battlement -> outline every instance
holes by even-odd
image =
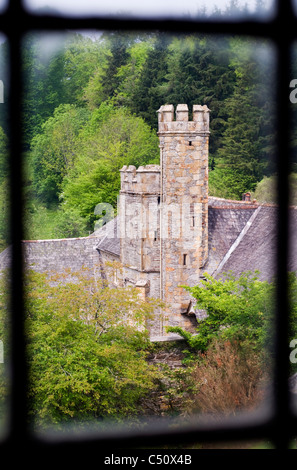
[[[121,192],[145,193],[146,194],[160,194],[160,166],[151,164],[152,165],[141,166],[137,169],[134,165],[126,166],[126,165],[120,170],[121,176]]]
[[[209,113],[210,111],[206,105],[193,105],[193,120],[189,122],[189,112],[187,104],[178,104],[176,108],[176,120],[174,120],[174,105],[162,105],[158,111],[158,135],[167,134],[184,134],[207,135],[209,134]]]

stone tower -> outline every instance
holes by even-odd
[[[181,285],[192,286],[198,284],[201,267],[205,264],[208,254],[208,160],[209,112],[208,107],[193,105],[193,120],[189,121],[187,105],[179,104],[176,109],[176,120],[174,120],[174,109],[172,105],[162,106],[159,110],[160,165],[150,165],[142,166],[137,169],[133,166],[124,166],[121,171],[121,186],[118,210],[118,232],[120,236],[120,258],[123,268],[122,285],[133,285],[139,288],[142,297],[148,296],[162,299],[169,306],[156,313],[154,319],[149,325],[151,337],[161,337],[166,335],[165,326],[180,326],[188,330],[196,323],[191,306],[191,296]]]
[[[191,310],[191,298],[188,292],[180,286],[184,285],[193,286],[198,283],[200,271],[206,261],[208,254],[208,157],[209,135],[209,110],[207,106],[193,105],[193,117],[190,121],[187,104],[179,104],[176,109],[176,119],[174,120],[174,105],[163,105],[158,111],[158,133],[160,141],[160,158],[161,174],[160,197],[161,202],[160,219],[160,297],[171,305],[166,312],[164,325],[179,326],[189,329]]]
[[[160,165],[145,165],[137,169],[133,166],[124,166],[121,170],[121,186],[118,209],[118,232],[120,236],[120,260],[123,267],[123,286],[132,285],[138,288],[142,298],[147,297],[160,298],[160,234],[159,225],[160,215],[159,211],[160,203]],[[157,311],[155,317],[149,323],[150,334],[156,336],[162,335],[160,318]]]
[[[124,266],[128,266],[138,272],[142,272],[159,271],[160,254],[159,250],[160,246],[159,239],[159,215],[158,208],[160,201],[160,169],[159,165],[151,165],[141,166],[137,169],[132,165],[128,167],[124,166],[121,170],[120,210],[121,238],[120,242],[121,260]]]

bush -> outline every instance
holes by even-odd
[[[45,274],[29,273],[25,280],[26,301],[25,306],[25,319],[29,375],[29,385],[28,389],[30,421],[36,426],[43,428],[49,425],[56,425],[60,427],[70,421],[79,427],[92,420],[96,423],[111,419],[117,421],[137,414],[139,400],[151,392],[159,375],[155,367],[147,363],[145,349],[148,343],[147,332],[138,330],[151,315],[158,302],[153,299],[141,302],[137,288],[119,288],[115,291],[96,280],[87,270],[75,273],[68,270],[61,274],[54,273],[48,279]],[[1,336],[4,313],[0,310],[0,338]]]
[[[242,410],[250,410],[256,408],[261,402],[265,395],[264,385],[267,379],[267,375],[263,373],[263,364],[258,353],[247,343],[241,343],[234,341],[228,341],[222,342],[216,341],[205,354],[200,354],[200,359],[192,375],[198,389],[197,393],[193,395],[189,407],[188,412],[194,412],[207,413],[213,415],[217,418],[221,415],[233,415]]]
[[[167,327],[168,331],[176,333],[183,337],[191,348],[204,352],[208,348],[212,341],[218,338],[228,339],[232,338],[244,341],[250,341],[259,351],[271,345],[272,325],[274,309],[274,284],[258,280],[258,272],[253,273],[249,272],[243,273],[237,278],[232,272],[222,274],[222,279],[217,279],[205,273],[205,279],[200,284],[193,287],[185,287],[197,301],[197,307],[207,313],[206,317],[198,322],[197,335],[192,335],[178,327]]]

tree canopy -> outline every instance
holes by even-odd
[[[71,209],[73,223],[76,214],[79,222],[71,225],[76,236],[88,234],[94,221],[94,209],[101,201],[115,203],[119,184],[118,169],[124,164],[141,165],[158,161],[157,111],[162,104],[188,103],[190,111],[193,104],[206,104],[211,110],[210,128],[209,191],[212,196],[240,199],[243,192],[254,191],[258,183],[274,174],[274,140],[275,98],[273,94],[273,56],[270,46],[263,40],[228,36],[220,38],[203,34],[166,34],[161,32],[141,33],[107,31],[92,37],[78,33],[69,33],[62,35],[33,33],[27,36],[23,49],[24,79],[23,122],[24,137],[23,142],[26,167],[27,224],[28,238],[43,236],[51,237],[54,232],[61,234],[61,218],[67,218],[67,211]],[[7,55],[7,44],[0,45],[0,61],[5,63]],[[39,211],[49,215],[45,224],[39,225]],[[0,157],[6,145],[0,135]]]
[[[26,342],[29,373],[29,414],[31,423],[35,426],[61,425],[70,419],[80,426],[92,420],[98,424],[106,420],[118,421],[135,414],[140,398],[146,396],[156,384],[159,374],[156,368],[146,361],[148,338],[145,322],[160,303],[153,299],[142,301],[136,288],[117,288],[117,295],[114,294],[114,289],[100,283],[86,269],[76,273],[66,271],[61,274],[54,273],[40,274],[28,272],[25,279],[25,316]],[[0,318],[0,337],[5,343],[7,358],[9,354],[9,313],[7,300],[8,278],[3,276],[0,280],[1,285]],[[2,367],[0,371],[0,406],[9,389]],[[118,269],[111,265],[109,269]]]

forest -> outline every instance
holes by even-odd
[[[23,137],[24,219],[26,240],[86,236],[93,232],[97,217],[94,211],[97,204],[106,202],[116,206],[120,183],[119,169],[124,165],[142,165],[159,162],[157,127],[157,111],[162,104],[206,104],[210,110],[209,195],[240,200],[243,192],[250,191],[259,202],[276,202],[275,129],[276,111],[274,55],[272,45],[264,40],[199,34],[170,35],[157,31],[151,33],[103,31],[91,33],[29,34],[23,42]],[[136,425],[143,413],[187,417],[195,412],[234,414],[242,408],[254,409],[263,399],[265,388],[273,362],[272,338],[274,283],[259,282],[257,273],[245,273],[237,280],[230,274],[220,281],[209,277],[190,292],[209,316],[199,323],[196,337],[180,329],[173,330],[183,338],[182,346],[166,345],[161,353],[176,354],[181,358],[181,367],[172,370],[168,365],[156,366],[150,359],[160,353],[160,347],[150,343],[145,332],[137,332],[123,320],[128,312],[136,323],[149,318],[158,300],[135,301],[134,289],[117,289],[117,295],[109,288],[100,289],[83,273],[76,273],[77,282],[65,284],[59,275],[51,278],[32,272],[25,277],[26,302],[25,307],[27,343],[30,371],[30,416],[39,429],[49,425],[59,426],[74,421],[82,426],[92,420],[103,427],[106,418],[117,421],[128,418]],[[0,251],[9,244],[9,170],[8,166],[9,144],[8,98],[1,106],[0,119]],[[9,279],[0,277],[0,337],[8,344],[9,320],[8,309]],[[297,292],[296,275],[290,277],[292,301],[291,338],[296,338]],[[6,83],[8,71],[8,45],[4,41],[0,46],[0,78]],[[296,132],[292,132],[292,189],[297,183]],[[7,376],[0,369],[0,415],[7,393]]]
[[[209,195],[240,200],[243,192],[250,191],[261,201],[274,201],[275,157],[275,109],[273,52],[270,44],[250,38],[219,37],[200,35],[169,35],[161,32],[139,33],[100,32],[92,36],[76,32],[57,36],[32,34],[25,38],[23,50],[24,82],[23,99],[23,129],[25,221],[26,239],[33,239],[84,236],[93,231],[95,219],[94,208],[100,201],[115,205],[119,187],[119,169],[125,164],[141,165],[160,162],[157,132],[157,110],[164,103],[187,103],[190,110],[193,104],[206,104],[211,111],[210,127],[209,184]],[[8,122],[6,118],[7,102],[2,105],[0,119],[0,196],[1,205],[0,238],[4,247],[7,242],[8,235],[5,221],[7,185]],[[4,71],[7,54],[7,43],[0,45],[0,67]],[[297,143],[292,139],[292,149]]]

